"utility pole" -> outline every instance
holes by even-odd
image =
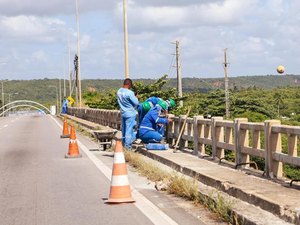
[[[59,109],[61,109],[62,93],[61,88],[62,88],[61,85],[62,87],[61,83],[61,79],[59,77]]]
[[[228,48],[224,49],[224,68],[225,84],[225,102],[226,114],[226,118],[227,120],[230,116],[229,109],[229,98],[228,83],[227,68],[229,63],[227,61],[227,49]]]
[[[71,64],[71,53],[70,46],[70,42],[69,31],[68,33],[68,37],[67,35],[68,39],[68,66],[69,82],[69,96],[71,96],[72,92],[71,94],[72,88],[72,79]]]
[[[63,56],[63,97],[66,97],[66,64],[65,53]]]
[[[128,56],[128,39],[127,22],[127,0],[123,0],[123,6],[124,22],[124,42],[125,58],[125,78],[129,78],[129,73]]]
[[[76,0],[76,16],[77,32],[77,54],[78,60],[77,71],[78,87],[77,86],[78,92],[79,103],[79,107],[80,109],[82,105],[81,102],[82,98],[81,97],[81,85],[80,62],[80,41],[79,24],[79,15],[78,4],[78,0]],[[77,103],[78,105],[78,102]]]
[[[75,99],[77,104],[78,104],[78,100],[79,102],[78,97],[78,57],[79,56],[75,55],[74,63],[75,79],[75,91],[76,89],[75,94]]]
[[[2,102],[3,112],[2,116],[4,117],[4,94],[3,81],[1,82],[2,86]]]
[[[177,88],[178,96],[181,97],[182,97],[182,83],[181,70],[180,53],[180,45],[179,41],[176,40],[176,60],[177,76]],[[180,107],[184,106],[183,105],[183,101],[181,99],[179,103]]]

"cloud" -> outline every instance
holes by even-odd
[[[254,6],[257,0],[252,1],[248,0],[241,1],[237,0],[229,0],[225,1],[200,1],[188,1],[183,5],[183,1],[176,1],[182,4],[177,4],[173,2],[167,5],[165,0],[160,3],[162,4],[149,3],[149,5],[145,5],[146,3],[142,4],[141,2],[131,2],[128,7],[128,23],[132,31],[136,32],[156,30],[161,32],[165,29],[177,29],[189,27],[214,26],[220,26],[224,25],[231,26],[235,26],[243,21],[246,16],[253,14]],[[115,10],[116,18],[117,16],[122,23],[122,14],[123,6],[120,2]]]
[[[49,60],[46,54],[43,50],[38,50],[40,51],[33,52],[32,55],[32,60],[36,62],[41,62],[45,63]]]
[[[39,0],[28,0],[24,1],[16,0],[0,0],[1,14],[6,16],[25,15],[48,16],[66,14],[68,15],[76,13],[76,0],[52,0],[47,2]],[[101,1],[97,0],[78,0],[79,9],[82,13],[95,10],[100,11],[112,9],[118,0]]]
[[[174,70],[172,66],[176,46],[170,42],[180,41],[183,76],[208,77],[223,76],[223,49],[228,47],[228,57],[230,64],[229,72],[230,76],[240,75],[271,74],[277,64],[284,64],[289,72],[299,73],[297,66],[300,60],[299,52],[300,24],[300,2],[296,0],[202,0],[128,0],[129,61],[131,78],[142,77],[156,77]],[[36,76],[43,71],[53,71],[48,76],[55,76],[55,71],[62,71],[63,55],[67,56],[67,39],[71,48],[71,61],[77,49],[77,41],[75,19],[75,0],[54,0],[46,3],[40,0],[0,0],[1,15],[0,20],[0,41],[3,55],[0,60],[2,71],[18,75],[25,71],[29,71],[30,76]],[[81,69],[83,78],[122,78],[124,73],[123,0],[102,1],[96,0],[79,0],[80,19]]]
[[[14,39],[10,41],[30,41],[49,42],[53,42],[57,40],[57,36],[59,36],[59,32],[52,32],[58,29],[62,29],[64,26],[64,22],[58,19],[52,18],[41,18],[34,16],[29,16],[19,15],[21,16],[9,17],[0,17],[0,37],[8,39]]]

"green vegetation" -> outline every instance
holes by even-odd
[[[63,88],[64,84],[63,80],[53,79],[43,78],[45,79],[23,80],[6,80],[4,83],[4,93],[18,93],[18,95],[12,95],[10,99],[15,100],[19,99],[36,101],[47,106],[56,104],[56,96],[59,92],[61,85],[61,95],[63,99]],[[234,92],[249,89],[247,88],[260,90],[263,89],[284,89],[289,87],[294,88],[300,86],[300,75],[269,75],[267,76],[246,76],[229,78],[229,87],[233,93]],[[213,90],[224,90],[224,78],[183,78],[182,83],[184,93],[202,93],[207,93]],[[84,79],[82,83],[83,99],[87,94],[87,101],[90,101],[88,92],[96,92],[100,100],[106,92],[112,93],[122,86],[123,79]],[[164,89],[168,90],[173,89],[172,93],[166,95],[168,96],[172,96],[176,88],[176,79],[169,79],[165,78],[166,82],[162,81]],[[151,86],[158,81],[151,79],[134,79],[134,83],[143,89],[142,91],[148,91],[141,86],[147,85]],[[69,83],[67,79],[65,83],[67,96],[69,94]],[[4,95],[5,99],[5,102],[8,102],[8,95]],[[145,96],[143,97],[139,91],[139,93],[142,101]],[[157,91],[156,95],[164,98]],[[57,94],[55,86],[57,87],[58,92]],[[280,105],[280,107],[285,107],[284,105]],[[203,96],[199,94],[199,98]],[[75,92],[74,90],[73,95],[74,97]],[[153,92],[148,94],[153,94]],[[0,102],[2,106],[1,99]]]

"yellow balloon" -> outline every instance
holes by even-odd
[[[285,69],[284,66],[280,65],[277,67],[277,72],[280,74],[284,73]]]

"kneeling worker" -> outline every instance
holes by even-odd
[[[164,124],[168,124],[171,120],[172,119],[166,118],[168,108],[168,104],[164,101],[162,100],[150,110],[144,117],[140,125],[139,136],[143,143],[147,144],[150,143],[160,143],[163,138],[164,130]]]

